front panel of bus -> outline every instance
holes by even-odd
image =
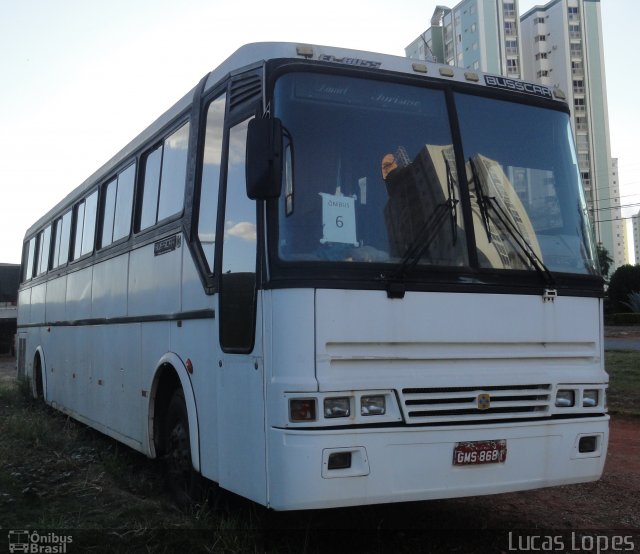
[[[267,269],[262,296],[266,375],[268,504],[277,509],[308,508],[486,494],[597,479],[602,472],[609,428],[604,399],[607,377],[603,369],[601,306],[602,288],[565,105],[539,94],[510,93],[478,86],[321,64],[271,63],[266,78],[272,113],[283,127],[283,173],[281,197],[267,202]]]

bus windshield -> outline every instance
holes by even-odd
[[[473,232],[479,268],[534,270],[538,259],[551,272],[591,274],[596,272],[594,252],[567,113],[467,94],[454,94],[462,140],[461,148],[455,148],[444,90],[319,73],[291,73],[278,78],[275,91],[275,115],[282,120],[285,133],[283,189],[278,209],[278,255],[283,261],[354,262],[405,265],[409,259],[418,266],[469,267],[469,238]],[[462,199],[469,198],[473,229],[465,229]],[[463,152],[462,164],[455,156],[456,149]]]

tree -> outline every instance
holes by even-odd
[[[599,266],[601,270],[602,276],[606,278],[608,276],[611,265],[614,261],[611,257],[607,249],[603,245],[602,243],[598,243],[597,248],[597,254],[598,258]]]
[[[608,293],[613,312],[621,313],[630,311],[630,307],[624,303],[629,303],[629,295],[634,292],[640,292],[640,265],[623,265],[616,269],[611,278],[609,284]]]

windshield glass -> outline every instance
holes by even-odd
[[[443,266],[467,265],[467,249],[459,202],[459,190],[444,92],[396,84],[323,74],[294,73],[281,77],[276,84],[275,109],[285,128],[285,165],[283,194],[280,202],[278,251],[281,259],[292,261],[336,261],[397,263],[414,247],[419,263]]]
[[[586,216],[587,210],[582,191],[568,114],[510,102],[457,93],[456,100],[472,206],[474,227],[479,263],[481,267],[500,269],[531,269],[531,262],[524,250],[529,249],[550,271],[589,274],[596,273],[594,244]]]
[[[288,262],[350,262],[392,264],[397,275],[405,275],[413,266],[469,267],[467,236],[473,230],[464,228],[460,189],[467,190],[479,267],[488,269],[595,274],[594,246],[587,220],[568,116],[562,112],[465,94],[454,94],[461,133],[466,175],[458,176],[445,93],[441,90],[321,73],[288,73],[277,80],[274,98],[274,115],[282,121],[285,136],[283,190],[278,206],[278,258]]]

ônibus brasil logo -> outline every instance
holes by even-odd
[[[37,531],[19,530],[12,530],[8,531],[9,549],[10,554],[17,553],[50,554],[65,554],[68,552],[67,548],[73,541],[72,537],[68,535],[63,535],[53,532],[42,533]]]

